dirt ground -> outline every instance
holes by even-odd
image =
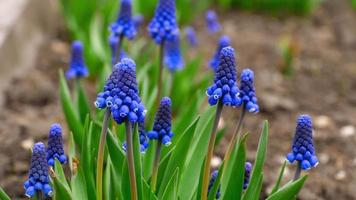
[[[353,190],[356,186],[356,129],[356,12],[352,10],[346,0],[335,1],[327,0],[309,17],[274,17],[238,11],[219,13],[225,33],[230,36],[237,53],[239,69],[249,67],[255,70],[257,92],[262,112],[256,115],[247,114],[244,130],[251,133],[248,146],[249,150],[248,158],[252,161],[264,118],[270,121],[270,136],[265,171],[264,193],[268,192],[276,178],[279,167],[290,149],[297,115],[303,113],[310,114],[314,120],[315,130],[314,135],[317,154],[320,160],[319,166],[311,170],[309,178],[299,197],[304,200],[356,199],[356,194]],[[58,99],[58,69],[67,66],[69,45],[58,35],[42,50],[34,68],[13,79],[10,86],[4,94],[6,101],[0,113],[0,185],[15,199],[23,199],[22,183],[26,179],[30,156],[29,149],[35,141],[45,139],[50,123],[64,121]],[[292,77],[286,77],[281,74],[278,67],[281,57],[278,48],[279,41],[286,36],[292,39],[298,50],[294,61],[295,73]],[[207,60],[213,53],[216,43],[204,31],[197,33],[201,42],[199,50],[203,52]],[[229,109],[224,112],[224,119],[228,127],[234,127],[234,120],[227,120],[228,116],[238,117],[238,111]],[[288,166],[284,181],[288,181],[293,175],[294,166]],[[216,154],[221,155],[228,140],[224,138]],[[196,27],[203,26],[197,22]]]

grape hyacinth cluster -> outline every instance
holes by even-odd
[[[220,25],[218,21],[217,14],[212,10],[208,10],[206,13],[206,22],[207,28],[210,33],[216,33],[216,32],[220,31],[221,26]]]
[[[252,168],[252,164],[249,162],[245,162],[245,171],[244,176],[243,189],[246,190],[250,181],[251,172]]]
[[[190,45],[190,46],[194,47],[198,45],[198,42],[195,30],[193,29],[195,28],[188,26],[190,27],[186,27],[184,30],[186,37],[187,40]]]
[[[289,153],[286,158],[290,163],[297,161],[299,166],[301,167],[301,169],[306,171],[313,167],[316,167],[318,163],[318,159],[315,153],[312,134],[312,120],[310,116],[306,115],[300,115],[297,120],[297,124],[294,138],[292,148],[292,152]]]
[[[52,187],[49,185],[48,166],[46,158],[46,152],[45,145],[41,142],[39,142],[34,144],[33,151],[29,173],[29,177],[27,181],[24,183],[24,187],[26,191],[25,195],[30,198],[34,196],[37,192],[41,192],[47,197],[53,196],[52,195]]]
[[[115,63],[116,61],[116,55],[118,46],[119,38],[120,37],[117,37],[111,34],[109,37],[109,44],[111,52],[111,62],[113,66],[117,63]],[[120,60],[127,57],[126,53],[121,49],[119,60]]]
[[[165,43],[164,54],[164,63],[167,68],[172,72],[174,72],[183,68],[184,64],[183,56],[181,54],[180,43],[180,39],[178,35],[174,40],[170,41],[168,41]]]
[[[172,120],[171,111],[171,99],[168,97],[163,97],[161,100],[158,110],[156,114],[152,132],[151,130],[148,134],[149,139],[161,141],[165,146],[169,146],[171,143],[171,138],[173,137],[173,133],[171,131],[171,124]]]
[[[113,34],[117,37],[122,36],[124,36],[130,40],[134,38],[135,37],[137,33],[135,25],[132,19],[132,4],[131,0],[121,0],[120,12],[119,13],[116,21],[110,25],[111,33]]]
[[[211,176],[208,187],[208,196],[210,191],[211,190],[218,175],[218,170],[215,170],[211,175]],[[215,197],[217,199],[219,199],[221,195],[220,191],[221,187],[221,184],[219,184],[219,187]]]
[[[144,19],[143,15],[139,14],[134,16],[133,16],[132,20],[134,25],[137,31],[139,29],[142,24],[144,20]]]
[[[244,69],[241,74],[240,83],[240,97],[244,104],[246,109],[250,112],[253,113],[258,113],[259,111],[259,107],[256,95],[254,83],[254,72],[250,69]]]
[[[226,47],[221,50],[220,56],[220,63],[218,68],[215,74],[214,84],[207,89],[207,94],[209,97],[209,105],[217,105],[218,101],[222,101],[223,105],[232,106],[236,107],[241,105],[241,100],[239,96],[239,89],[236,81],[237,75],[236,64],[234,54],[234,49],[231,47]]]
[[[127,118],[131,123],[142,122],[143,123],[146,111],[144,106],[140,98],[138,93],[138,89],[136,77],[136,66],[133,60],[128,58],[124,58],[115,66],[112,73],[108,79],[104,87],[104,92],[99,93],[95,102],[96,107],[100,109],[108,108],[111,111],[113,119],[119,124],[123,123]]]
[[[218,44],[218,46],[213,58],[210,60],[209,64],[211,68],[215,71],[216,71],[219,65],[220,61],[220,53],[222,49],[231,45],[230,38],[226,35],[224,35],[220,37]]]
[[[140,151],[141,153],[145,153],[146,149],[149,147],[149,143],[145,129],[145,123],[143,122],[139,122],[138,125],[139,138],[140,144]],[[126,153],[127,147],[127,142],[125,141],[122,146],[123,149]]]
[[[151,21],[148,26],[148,30],[150,35],[154,40],[157,44],[162,44],[162,42],[166,41],[170,41],[174,40],[178,33],[178,28],[176,20],[176,15],[175,0],[159,0],[158,4],[157,5],[154,17]]]
[[[88,76],[88,70],[86,65],[84,61],[83,54],[83,46],[81,42],[79,41],[75,41],[72,43],[71,52],[71,56],[69,65],[69,69],[66,72],[66,77],[67,79],[80,78]]]
[[[58,124],[54,124],[50,127],[49,134],[47,152],[47,161],[49,166],[54,166],[55,162],[55,159],[59,159],[58,160],[61,164],[65,164],[67,162],[67,158],[64,152],[63,146],[62,129],[60,125]]]

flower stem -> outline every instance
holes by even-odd
[[[105,145],[107,133],[109,117],[110,117],[110,110],[107,108],[105,111],[102,128],[100,139],[99,148],[98,147],[97,166],[97,174],[96,178],[97,190],[97,198],[98,200],[102,200],[103,198],[102,192],[103,178],[103,171],[104,153]]]
[[[232,152],[236,143],[237,139],[240,137],[243,123],[244,117],[246,112],[246,108],[244,103],[241,111],[239,120],[235,129],[235,131],[231,139],[227,150],[224,157],[224,161],[227,162],[230,158]],[[223,165],[226,167],[227,165],[228,164]]]
[[[114,65],[120,61],[121,49],[123,41],[122,43],[122,41],[124,37],[123,38],[123,34],[120,34],[119,36],[119,40],[117,46],[115,57],[115,61]]]
[[[301,167],[299,163],[299,161],[295,172],[295,174],[293,180],[294,181],[295,181],[300,177],[301,173]]]
[[[207,199],[208,191],[208,186],[210,174],[210,164],[213,153],[216,137],[218,124],[219,124],[220,119],[223,108],[223,105],[221,101],[219,101],[217,107],[214,122],[210,137],[209,141],[208,150],[204,165],[203,179],[202,186],[201,191],[202,189],[201,196],[201,200],[205,200]]]
[[[134,162],[133,144],[133,140],[132,127],[131,123],[126,119],[125,122],[126,135],[127,145],[127,155],[128,165],[130,180],[131,196],[131,200],[137,200],[137,191],[136,178]]]
[[[159,55],[159,66],[158,83],[158,88],[157,92],[156,103],[157,109],[158,109],[160,101],[161,96],[162,84],[163,69],[164,47],[165,42],[163,41],[160,46]]]
[[[161,150],[162,146],[162,142],[159,140],[157,143],[157,145],[155,155],[152,171],[151,182],[151,188],[153,192],[154,194],[156,190],[156,188],[157,178],[159,165]]]

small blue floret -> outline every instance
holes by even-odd
[[[251,172],[252,168],[252,164],[249,162],[245,162],[245,169],[244,178],[243,189],[246,190],[249,184],[250,180]]]
[[[219,23],[217,17],[216,13],[212,10],[208,10],[206,13],[206,22],[207,28],[210,33],[215,33],[221,30],[219,29],[221,28]]]
[[[181,53],[180,44],[180,39],[178,35],[174,40],[170,41],[168,41],[165,43],[164,61],[165,66],[172,72],[174,72],[183,68],[184,64],[184,61]]]
[[[72,44],[71,54],[70,65],[69,63],[69,68],[66,72],[66,77],[69,81],[69,79],[78,78],[82,78],[88,76],[89,73],[88,72],[87,66],[85,64],[83,56],[83,46],[81,42],[79,41],[74,41]]]
[[[186,37],[187,40],[190,45],[190,46],[194,47],[198,45],[198,42],[197,37],[195,31],[193,27],[188,27],[184,29],[184,30]]]

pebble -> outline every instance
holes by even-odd
[[[344,180],[346,177],[346,172],[343,170],[338,171],[335,175],[335,179],[339,181]]]
[[[29,138],[31,139],[26,139],[21,142],[21,147],[25,149],[26,150],[30,150],[32,147],[34,143],[33,139]]]
[[[319,157],[320,162],[324,164],[328,163],[330,159],[330,156],[326,153],[320,153],[318,157]]]
[[[321,129],[329,127],[331,123],[331,121],[330,117],[329,117],[325,115],[319,115],[321,116],[317,116],[314,121],[314,124],[316,128],[320,128]]]
[[[344,137],[349,137],[355,135],[356,129],[355,131],[355,127],[351,125],[346,125],[348,126],[343,126],[340,130],[341,135]]]
[[[211,161],[211,166],[212,168],[216,168],[220,167],[220,166],[222,162],[221,158],[216,156],[214,156]]]

